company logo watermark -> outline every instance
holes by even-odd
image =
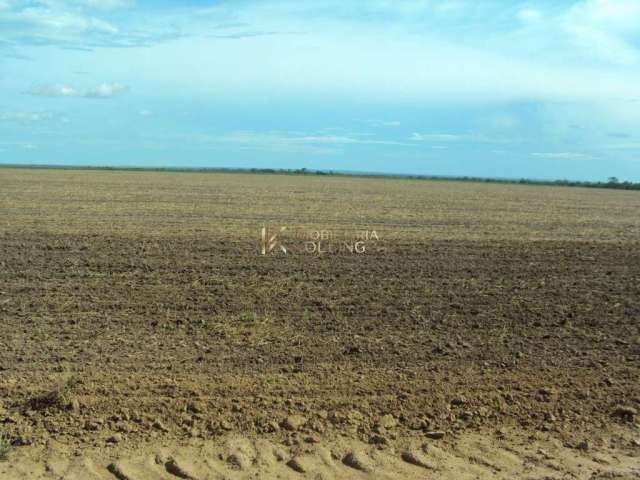
[[[274,233],[268,229],[270,228],[264,225],[261,230],[261,254],[264,255],[272,251],[277,247],[285,254],[288,252],[285,246],[281,244],[278,238],[279,234],[281,234],[286,231],[286,227],[280,227],[279,232]]]
[[[369,253],[387,251],[377,230],[361,229],[326,229],[298,228],[283,226],[277,227],[266,225],[260,229],[260,255],[279,254],[283,255],[290,254],[308,254],[315,255],[338,254],[346,254],[361,255]]]

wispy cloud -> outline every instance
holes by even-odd
[[[131,28],[128,22],[113,20],[112,11],[135,6],[135,2],[127,0],[67,0],[9,1],[3,0],[0,4],[0,43],[7,42],[12,45],[47,46],[55,45],[67,48],[91,49],[101,47],[123,47],[146,46],[165,40],[178,38],[182,35],[175,27],[165,24],[155,26],[146,21],[143,28],[137,27]]]
[[[411,145],[407,143],[396,141],[354,136],[307,134],[299,132],[267,132],[239,131],[219,135],[202,133],[185,135],[181,137],[187,141],[198,144],[235,146],[248,148],[263,149],[293,150],[308,147],[343,147],[357,145],[372,145],[401,146],[410,147]]]
[[[417,133],[413,133],[410,139],[415,141],[436,142],[455,142],[468,140],[470,137],[469,135],[447,134],[432,133],[432,134]]]
[[[38,145],[30,141],[16,141],[12,142],[0,142],[0,151],[10,151],[16,149],[27,151],[34,150],[38,149]]]
[[[301,32],[274,31],[240,31],[234,32],[221,34],[217,34],[205,35],[209,38],[227,39],[231,39],[235,40],[259,37],[281,35],[301,35],[305,33]]]
[[[593,157],[587,154],[575,152],[536,152],[531,154],[532,157],[548,159],[571,160],[588,159]]]
[[[80,6],[85,6],[102,10],[111,10],[123,8],[128,8],[132,7],[136,5],[136,0],[66,0],[66,3],[79,5]]]
[[[516,15],[519,20],[525,22],[536,22],[542,19],[543,15],[541,11],[536,9],[530,8],[523,8],[518,11]]]
[[[380,120],[370,119],[363,122],[371,126],[376,128],[399,127],[401,126],[401,122],[397,120]]]
[[[17,11],[4,14],[0,19],[6,26],[21,27],[27,30],[35,30],[74,34],[98,33],[107,34],[115,34],[119,31],[118,27],[106,21],[94,17],[71,12],[53,10],[49,8],[34,7],[30,7]]]
[[[464,142],[479,143],[498,144],[515,143],[521,140],[514,138],[505,138],[493,137],[480,133],[451,134],[447,133],[413,133],[409,140],[420,142],[446,143],[453,142]]]
[[[62,123],[66,123],[70,120],[66,116],[58,114],[59,113],[48,111],[20,111],[10,110],[4,111],[0,110],[0,122],[14,122],[22,124],[29,124],[55,121]]]
[[[59,84],[37,86],[26,92],[33,96],[50,97],[73,97],[91,99],[104,99],[112,97],[118,93],[127,90],[127,86],[117,83],[103,83],[95,87],[87,90],[80,90],[70,86]]]

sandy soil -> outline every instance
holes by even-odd
[[[113,480],[200,479],[248,479],[253,478],[308,479],[446,479],[456,480],[492,478],[497,479],[640,479],[640,445],[628,431],[617,429],[600,435],[578,446],[565,445],[548,434],[525,434],[520,431],[468,432],[454,437],[445,435],[443,439],[403,438],[394,446],[374,446],[344,437],[328,441],[300,432],[290,447],[264,438],[228,434],[213,442],[196,441],[178,446],[160,442],[131,451],[114,446],[103,450],[70,453],[66,447],[52,440],[45,448],[23,450],[8,464],[0,464],[0,474],[4,480],[41,479],[90,480],[95,479]]]

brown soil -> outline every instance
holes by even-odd
[[[412,465],[406,452],[425,459],[444,478],[559,478],[568,472],[579,478],[638,474],[640,381],[640,194],[580,189],[358,179],[233,175],[1,170],[0,219],[0,427],[14,447],[0,473],[10,478],[175,478],[170,456],[194,478],[242,477],[281,478],[317,471],[323,478],[421,478],[423,466]],[[267,222],[288,227],[377,230],[383,248],[358,255],[344,252],[317,256],[290,249],[288,254],[259,255],[260,227]],[[352,451],[372,468],[365,473],[343,462]],[[236,448],[228,442],[243,444],[239,462],[228,461]],[[301,468],[287,464],[295,456],[305,455]],[[434,431],[446,432],[442,441],[429,438]],[[274,448],[284,449],[281,461],[272,454]]]

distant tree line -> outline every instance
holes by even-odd
[[[306,175],[322,175],[391,178],[422,180],[459,181],[481,183],[492,183],[515,184],[556,186],[597,188],[604,188],[628,190],[640,190],[640,182],[621,181],[616,177],[610,177],[606,182],[596,181],[576,181],[564,179],[555,180],[515,179],[488,177],[456,176],[411,175],[375,173],[339,172],[328,170],[310,170],[305,168],[295,169],[273,169],[265,168],[261,169],[253,168],[251,169],[238,169],[236,170],[222,169],[228,171],[248,171],[252,173],[273,174]]]
[[[556,180],[516,179],[483,177],[465,176],[447,176],[373,173],[351,172],[328,170],[316,170],[304,168],[292,169],[252,168],[219,168],[152,167],[87,166],[72,166],[41,164],[0,164],[0,168],[23,168],[46,169],[126,171],[182,172],[275,174],[284,175],[318,175],[356,177],[446,181],[456,181],[484,183],[516,184],[597,188],[602,188],[626,190],[640,190],[640,182],[621,181],[616,177],[609,177],[607,181],[578,181],[562,179]]]

